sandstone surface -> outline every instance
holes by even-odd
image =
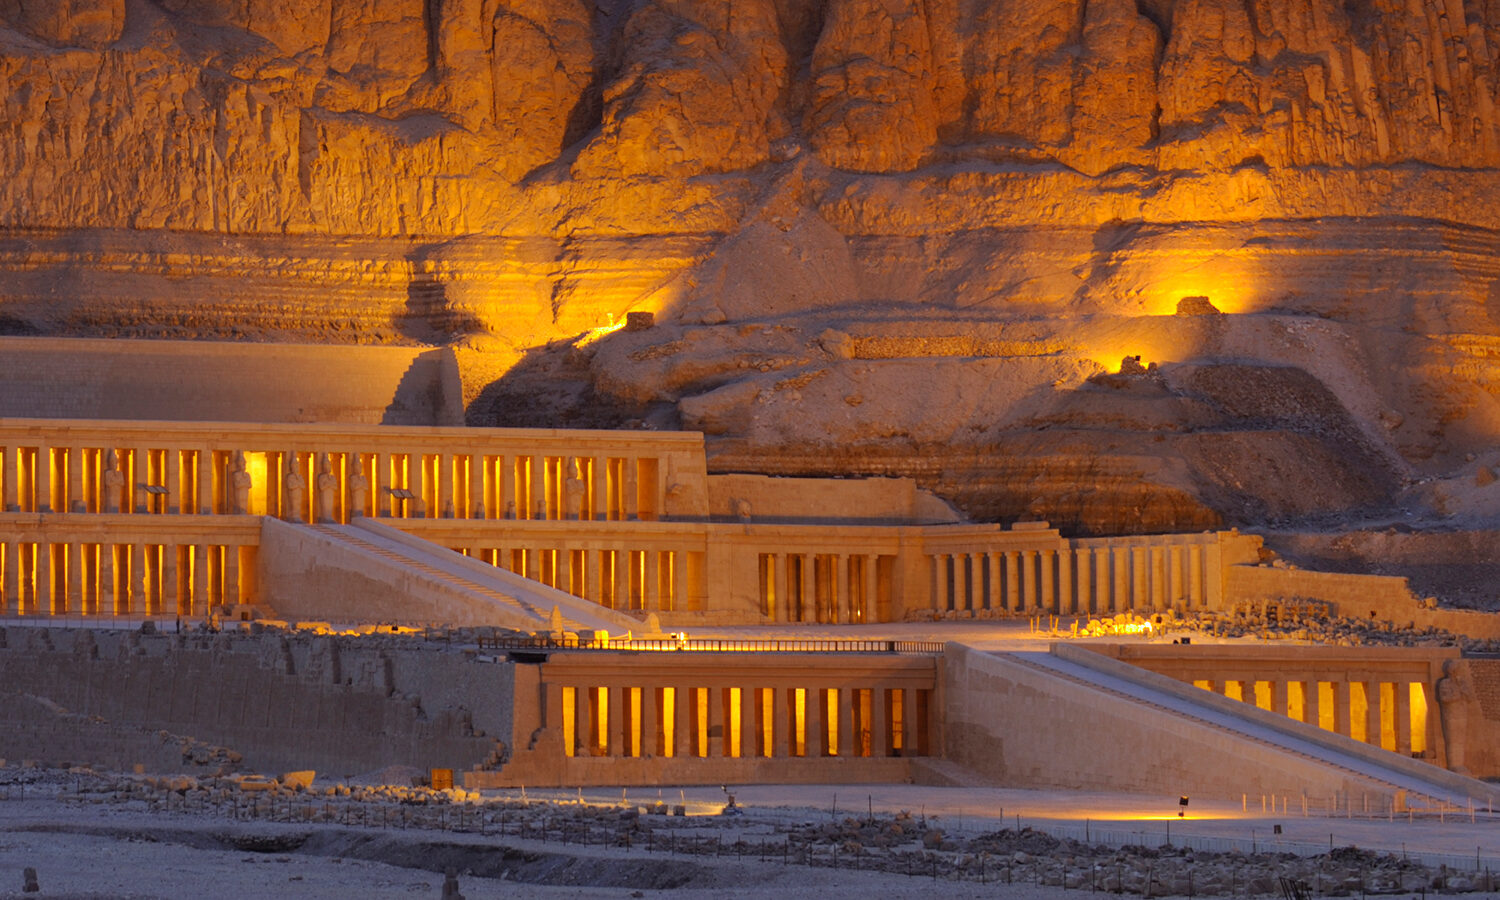
[[[1495,361],[1500,355],[1500,132],[1495,109],[1500,9],[1487,3],[1302,0],[1038,0],[1001,4],[967,0],[455,0],[443,3],[255,0],[0,1],[0,332],[24,334],[452,345],[464,371],[470,421],[492,424],[694,427],[708,431],[715,466],[762,472],[864,472],[914,476],[980,517],[1043,517],[1080,532],[1401,517],[1492,523],[1500,507],[1478,483],[1500,430]],[[613,331],[634,311],[655,313],[653,330]],[[1184,297],[1206,297],[1218,314],[1177,315]],[[1126,356],[1156,372],[1119,375]]]

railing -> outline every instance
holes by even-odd
[[[689,651],[694,652],[805,652],[828,653],[872,653],[938,655],[944,652],[945,642],[878,640],[696,639],[566,639],[510,637],[481,638],[477,641],[481,649],[514,650],[646,651],[655,652]]]

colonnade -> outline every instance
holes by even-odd
[[[458,552],[612,609],[654,612],[685,612],[701,610],[704,604],[703,577],[704,553],[683,550],[574,548],[540,545],[530,542],[516,546],[460,548]]]
[[[212,606],[241,604],[247,582],[254,581],[255,547],[209,543],[97,542],[74,540],[60,543],[7,539],[0,543],[0,606],[6,615],[62,615],[87,616],[158,615],[206,616]]]
[[[1435,755],[1437,718],[1431,686],[1425,681],[1383,680],[1377,675],[1365,680],[1321,680],[1314,672],[1269,679],[1249,677],[1235,678],[1196,679],[1194,685],[1330,731],[1407,756]]]
[[[877,554],[773,552],[759,554],[760,613],[771,621],[799,623],[850,624],[884,621],[889,618],[890,598],[890,577],[888,571],[895,559]]]
[[[98,512],[271,515],[294,520],[346,521],[354,515],[414,518],[652,520],[666,515],[669,501],[692,514],[706,514],[705,498],[684,495],[681,472],[702,466],[701,437],[674,434],[609,436],[594,432],[569,438],[546,432],[488,429],[321,428],[290,426],[232,426],[242,434],[197,424],[88,423],[12,420],[0,426],[0,504],[10,512]]]
[[[1215,594],[1215,580],[1209,577],[1218,568],[1209,561],[1216,539],[1214,535],[1184,535],[1149,544],[1138,538],[1072,541],[1042,536],[1043,546],[1028,548],[982,549],[930,554],[931,594],[935,610],[998,613],[1040,612],[1061,615],[1098,615],[1130,610],[1208,607]]]
[[[925,756],[931,752],[930,720],[932,708],[931,689],[890,687],[876,683],[866,687],[759,687],[751,677],[741,686],[644,683],[565,683],[548,685],[549,721],[559,722],[566,756],[701,758],[871,758]]]

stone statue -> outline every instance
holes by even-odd
[[[451,519],[456,517],[456,510],[454,504],[453,499],[450,497],[445,499],[443,505],[441,513],[441,517],[447,519]]]
[[[1447,767],[1453,772],[1465,775],[1470,774],[1466,764],[1466,744],[1469,716],[1469,707],[1476,697],[1471,680],[1468,663],[1460,659],[1449,659],[1443,666],[1444,677],[1438,680],[1436,687],[1437,698],[1441,713],[1441,724],[1446,750]]]
[[[249,513],[249,496],[252,480],[246,469],[246,461],[242,451],[236,451],[231,465],[230,478],[232,501],[231,513],[242,515]]]
[[[350,518],[364,515],[366,501],[369,485],[368,479],[364,473],[363,460],[360,455],[354,454],[354,470],[350,480],[351,507],[350,512]]]
[[[318,504],[317,519],[321,522],[335,522],[336,516],[335,495],[339,484],[338,479],[331,471],[331,461],[327,453],[320,454],[319,469],[316,479],[316,486],[318,493]]]
[[[119,469],[119,458],[116,450],[110,449],[106,456],[105,467],[102,478],[103,484],[103,501],[105,513],[120,513],[120,505],[124,480],[124,476]]]
[[[586,486],[582,477],[581,466],[577,457],[570,458],[567,478],[565,482],[565,501],[568,519],[579,520],[582,516],[582,509],[586,491]]]
[[[286,494],[288,502],[287,520],[295,522],[302,522],[302,513],[305,491],[307,486],[305,480],[299,472],[294,456],[289,462],[285,485]]]
[[[738,519],[743,522],[750,522],[752,518],[752,508],[749,500],[743,498],[739,498],[734,501],[735,513]]]

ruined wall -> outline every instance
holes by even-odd
[[[135,763],[202,771],[225,763],[227,750],[242,755],[245,770],[273,772],[310,768],[339,777],[397,765],[464,769],[491,761],[510,729],[511,673],[509,666],[471,663],[462,655],[406,639],[312,637],[276,633],[166,634],[12,627],[0,631],[0,720],[0,755],[107,765],[126,770]]]

